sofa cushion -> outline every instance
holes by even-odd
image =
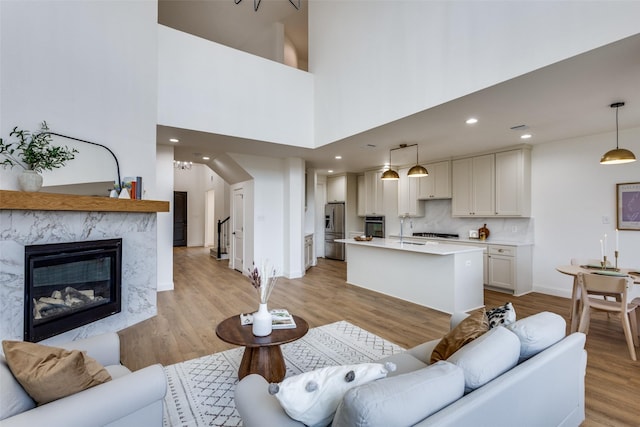
[[[462,368],[464,372],[465,382],[465,392],[470,392],[485,384],[513,367],[517,364],[520,353],[520,341],[516,335],[504,327],[498,326],[464,346],[450,357],[448,361]]]
[[[514,308],[510,301],[505,304],[486,311],[489,323],[489,327],[493,328],[500,325],[505,326],[512,324],[516,321],[516,313]]]
[[[472,313],[458,324],[458,325],[443,337],[433,350],[430,359],[430,365],[440,360],[445,360],[463,346],[480,336],[489,330],[488,320],[484,309]]]
[[[377,363],[363,363],[355,365],[332,366],[323,368],[286,378],[279,384],[270,384],[269,392],[275,396],[287,414],[292,418],[303,423],[308,426],[323,427],[330,424],[336,410],[346,391],[352,388],[386,376],[388,372],[384,365]]]
[[[75,393],[105,382],[111,379],[110,375],[99,363],[82,352],[75,350],[71,351],[29,342],[15,341],[3,341],[2,344],[7,364],[12,373],[28,394],[40,405]]]
[[[554,344],[566,336],[566,322],[560,315],[549,312],[541,312],[536,314],[522,319],[506,327],[517,335],[520,340],[521,345],[520,352],[520,361],[526,360]]]
[[[0,355],[0,420],[10,417],[31,409],[35,408],[36,404],[17,381],[9,369],[4,358]]]
[[[464,392],[464,374],[460,368],[446,361],[441,361],[411,373],[386,378],[353,388],[347,392],[339,405],[331,427],[373,427],[406,426],[413,425],[461,397]]]

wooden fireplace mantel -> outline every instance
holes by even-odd
[[[119,199],[106,197],[61,194],[37,192],[27,192],[4,190],[0,190],[0,210],[30,210],[108,212],[169,212],[169,201]]]

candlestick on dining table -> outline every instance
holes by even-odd
[[[615,234],[616,238],[616,242],[615,251],[618,251],[619,249],[619,233],[617,228],[616,227]]]
[[[604,237],[604,246],[603,253],[605,257],[607,253],[607,235],[605,232]]]
[[[615,269],[618,270],[618,257],[619,253],[617,249],[614,251],[615,261]]]

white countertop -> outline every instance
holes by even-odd
[[[486,240],[462,238],[453,239],[449,238],[426,237],[418,236],[405,236],[405,239],[409,239],[412,241],[429,241],[446,242],[450,242],[454,244],[463,244],[467,243],[472,244],[489,244],[509,246],[530,246],[534,244],[531,242],[522,242],[501,240],[497,240],[490,238]],[[389,235],[389,238],[399,240],[400,235]]]
[[[428,241],[413,243],[406,241],[400,243],[399,239],[389,239],[375,238],[370,241],[357,241],[352,238],[350,239],[336,239],[335,242],[362,246],[377,247],[377,248],[421,253],[435,255],[450,255],[460,253],[479,251],[484,249],[477,246],[467,246],[459,244],[453,244],[437,241]]]

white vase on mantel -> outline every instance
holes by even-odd
[[[266,303],[261,303],[257,312],[253,313],[253,322],[252,329],[253,335],[260,337],[270,335],[272,331],[272,317],[268,310]]]
[[[18,177],[18,182],[20,187],[22,191],[29,192],[38,192],[42,188],[43,180],[42,176],[34,170],[28,170],[24,169]]]

